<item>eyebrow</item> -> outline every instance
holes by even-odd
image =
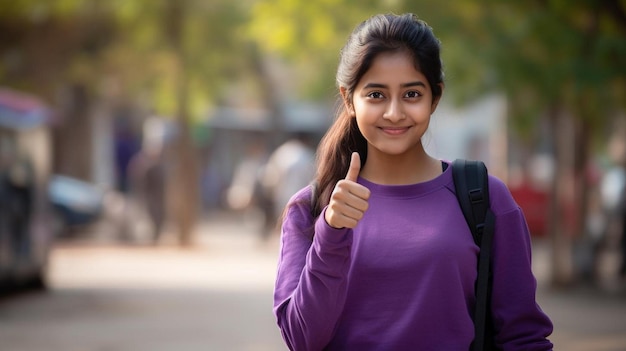
[[[416,81],[414,82],[410,82],[401,84],[401,87],[405,88],[409,87],[413,87],[417,86],[426,87],[425,83],[421,81]],[[369,83],[364,86],[365,89],[372,88],[387,88],[388,86],[384,84],[376,83]]]

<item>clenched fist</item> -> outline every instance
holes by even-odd
[[[358,153],[354,152],[351,156],[351,162],[345,179],[341,180],[336,184],[331,196],[330,201],[325,213],[325,220],[331,227],[338,228],[354,228],[363,216],[368,207],[368,200],[370,196],[370,190],[362,185],[357,183],[357,179],[360,172],[361,166],[360,158]]]

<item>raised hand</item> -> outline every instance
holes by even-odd
[[[336,184],[331,196],[329,204],[325,212],[325,219],[328,224],[335,228],[354,228],[362,218],[369,205],[368,200],[370,196],[370,190],[362,185],[357,183],[357,179],[360,172],[361,166],[360,158],[358,153],[354,152],[351,156],[351,162],[345,179],[341,180]]]

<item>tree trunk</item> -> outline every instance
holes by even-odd
[[[195,224],[197,219],[198,203],[198,173],[193,143],[190,131],[190,125],[188,121],[187,103],[188,99],[187,84],[183,71],[182,74],[178,95],[178,122],[180,129],[176,144],[175,152],[177,161],[177,165],[173,179],[175,188],[174,192],[175,196],[176,205],[174,209],[176,222],[177,222],[179,243],[183,246],[189,246],[193,244],[193,233]]]
[[[88,90],[83,84],[74,84],[65,88],[64,95],[64,100],[61,105],[63,114],[62,126],[54,129],[54,146],[53,150],[54,154],[53,167],[54,172],[71,176],[87,181],[92,181],[92,166],[91,168],[93,154],[92,139],[92,125],[91,100],[89,96]]]
[[[172,214],[178,230],[178,241],[183,246],[189,246],[193,244],[193,233],[196,222],[199,203],[198,198],[198,173],[194,149],[190,129],[188,110],[188,79],[186,67],[186,57],[183,42],[183,27],[185,11],[185,1],[170,0],[169,5],[169,10],[166,16],[166,25],[167,35],[171,46],[176,56],[178,67],[178,73],[176,89],[177,101],[177,119],[180,130],[176,140],[174,152],[176,161],[173,173],[172,185],[173,203]]]
[[[552,247],[552,284],[557,287],[564,287],[572,284],[574,279],[572,234],[571,218],[568,212],[568,205],[572,205],[571,198],[574,193],[572,171],[573,137],[571,119],[566,116],[558,105],[551,109],[549,117],[551,129],[555,163],[550,204],[549,230]]]
[[[588,169],[591,141],[592,126],[588,122],[579,119],[576,124],[576,136],[575,175],[575,187],[576,201],[574,231],[574,235],[576,239],[584,237],[587,224],[589,202]]]
[[[285,132],[283,127],[285,119],[284,112],[281,106],[282,105],[277,92],[277,87],[272,78],[269,69],[265,63],[263,57],[258,48],[255,44],[250,44],[250,61],[262,98],[270,115],[270,129],[268,137],[270,150],[276,148],[285,138]]]

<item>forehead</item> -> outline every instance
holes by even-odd
[[[412,55],[404,51],[395,51],[391,52],[384,52],[379,54],[374,58],[370,67],[365,73],[357,86],[362,86],[369,83],[378,83],[391,85],[412,82],[418,80],[428,84],[427,80],[423,73],[416,68],[416,63]]]

